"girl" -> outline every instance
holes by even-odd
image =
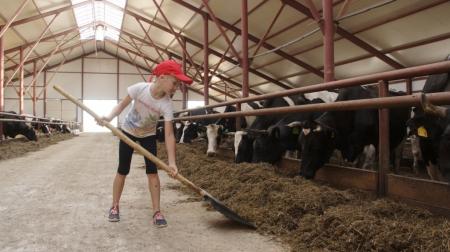
[[[182,82],[187,84],[191,84],[192,80],[184,74],[179,64],[172,60],[166,60],[157,65],[153,71],[154,81],[149,83],[144,82],[138,83],[128,87],[128,94],[120,103],[116,105],[108,116],[102,118],[102,120],[109,122],[121,113],[125,107],[133,101],[132,106],[125,119],[121,128],[124,134],[134,141],[136,141],[147,150],[156,156],[157,152],[156,143],[156,126],[161,114],[164,118],[165,138],[165,143],[168,156],[169,166],[172,170],[171,175],[175,176],[178,171],[176,164],[175,147],[175,140],[172,121],[173,117],[173,111],[171,98]],[[119,209],[119,203],[125,181],[126,176],[129,172],[133,149],[124,142],[120,140],[119,149],[119,161],[118,170],[113,183],[113,198],[112,205],[109,211],[109,221],[116,222],[120,220]],[[145,158],[146,171],[153,209],[153,223],[158,227],[166,227],[167,223],[160,209],[160,182],[155,163]],[[99,125],[104,125],[100,121]]]

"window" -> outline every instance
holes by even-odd
[[[123,10],[126,4],[126,0],[98,0],[94,1],[88,0],[71,0],[73,5],[84,3],[86,3],[74,8],[74,13],[77,24],[80,30],[81,40],[94,39],[103,41],[105,38],[111,40],[118,41],[119,39],[120,31],[123,20],[124,14]]]
[[[204,105],[204,101],[193,101],[189,100],[187,104],[187,108],[190,109],[199,107],[203,107]]]

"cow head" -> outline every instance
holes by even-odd
[[[33,128],[29,127],[28,126],[24,124],[23,126],[25,126],[23,131],[22,133],[28,140],[33,141],[37,141],[37,136]]]
[[[206,132],[208,145],[207,152],[207,156],[215,156],[217,152],[217,149],[220,143],[223,129],[223,125],[211,124],[206,126]]]
[[[249,132],[241,131],[237,131],[235,134],[234,149],[235,147],[235,162],[237,163],[248,162],[252,162],[253,142],[254,139],[247,133]]]
[[[187,121],[184,126],[183,129],[181,137],[179,143],[191,143],[192,140],[198,137],[198,135],[199,125],[195,122],[191,122]]]
[[[184,123],[179,121],[175,122],[174,123],[174,127],[173,127],[174,129],[176,142],[180,142],[180,140],[182,136],[184,125]]]
[[[324,165],[329,159],[334,149],[335,143],[335,133],[334,129],[333,129],[314,121],[303,122],[302,131],[300,135],[299,141],[301,145],[301,168],[300,175],[308,179],[314,178],[316,171]]]
[[[273,126],[266,130],[250,131],[250,135],[252,135],[254,140],[253,145],[252,162],[258,163],[259,162],[265,162],[273,164],[277,162],[281,159],[283,154],[286,149],[286,145],[282,143],[284,143],[287,138],[283,136],[283,140],[281,137],[281,132],[284,132],[287,127],[283,126]]]

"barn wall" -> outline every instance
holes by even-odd
[[[57,69],[49,69],[46,73],[42,72],[37,81],[37,94],[41,94],[36,104],[37,117],[47,117],[60,118],[64,120],[75,121],[82,121],[82,111],[50,87],[54,85],[58,85],[66,91],[80,100],[84,99],[103,100],[122,100],[127,94],[127,87],[136,83],[149,79],[149,72],[141,71],[144,75],[144,79],[135,66],[127,63],[102,52],[85,56],[81,59],[76,60],[63,65]],[[19,83],[16,82],[5,88],[5,110],[19,112],[19,103],[18,96],[12,85],[19,89]],[[173,96],[173,105],[175,111],[182,109],[182,95],[180,90]],[[25,95],[24,109],[27,114],[33,114],[31,97]],[[46,75],[47,85],[47,90],[46,115],[44,115],[43,89],[44,83],[44,75]],[[187,99],[203,101],[203,96],[189,90]],[[31,83],[32,77],[27,77],[25,80],[25,86]],[[119,117],[119,121],[122,121],[129,107]],[[211,100],[210,103],[216,103]]]

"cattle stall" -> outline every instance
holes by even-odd
[[[318,180],[325,181],[340,187],[352,187],[376,192],[380,196],[385,196],[404,199],[405,201],[425,207],[446,215],[450,215],[450,204],[448,190],[448,182],[431,181],[392,174],[389,174],[389,153],[388,142],[389,130],[386,126],[385,108],[413,106],[421,106],[419,94],[391,97],[387,97],[386,92],[388,85],[388,81],[397,79],[410,78],[421,75],[447,73],[450,69],[450,61],[410,68],[348,79],[335,81],[268,94],[244,98],[206,106],[206,108],[210,108],[238,103],[253,101],[292,94],[330,89],[342,88],[370,83],[379,80],[378,87],[380,91],[379,98],[361,100],[345,101],[330,103],[301,105],[290,107],[273,108],[242,112],[233,112],[221,114],[204,115],[181,117],[174,120],[185,120],[206,119],[252,115],[264,115],[313,111],[347,110],[369,108],[378,108],[380,115],[380,136],[379,165],[378,171],[372,171],[332,166],[327,166],[316,175]],[[450,92],[428,94],[435,104],[450,104]],[[284,169],[298,169],[299,160],[283,159],[279,166]],[[190,110],[183,110],[179,112],[185,112]]]

